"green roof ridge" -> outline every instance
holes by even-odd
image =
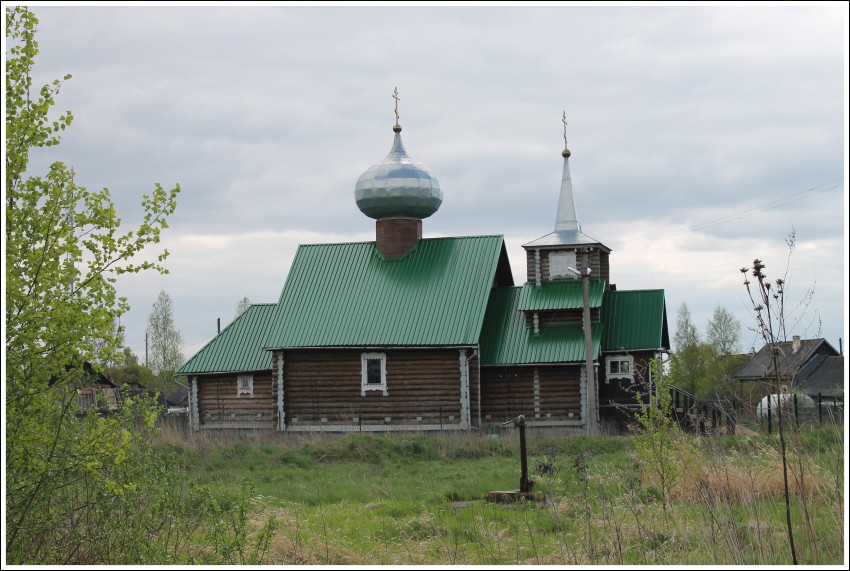
[[[176,370],[174,374],[213,373],[261,370],[271,369],[271,355],[262,349],[262,341],[265,335],[265,330],[276,306],[274,303],[257,303],[249,306],[189,359]]]
[[[266,348],[396,346],[474,345],[478,343],[489,294],[504,246],[504,237],[500,235],[424,238],[404,257],[384,259],[373,242],[357,242],[301,245],[295,255],[264,343]]]

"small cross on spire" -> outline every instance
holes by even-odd
[[[394,131],[397,132],[401,130],[399,123],[398,102],[400,98],[398,94],[397,86],[394,89],[393,96],[392,96],[395,100],[395,114],[396,122],[393,128]]]
[[[567,159],[571,154],[567,146],[567,140],[566,129],[567,125],[565,111],[564,111],[562,116],[562,120],[564,127],[564,133],[563,138],[564,136],[565,146],[562,152],[562,156]]]

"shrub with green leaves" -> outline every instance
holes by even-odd
[[[42,177],[27,173],[31,151],[59,144],[59,136],[73,121],[70,111],[51,118],[54,98],[69,75],[33,91],[32,72],[38,49],[36,16],[24,6],[6,7],[6,225],[5,229],[6,391],[6,558],[10,564],[153,564],[198,560],[242,563],[258,561],[247,526],[248,498],[239,495],[232,503],[240,517],[222,528],[212,495],[188,481],[179,467],[150,447],[159,408],[151,398],[128,398],[114,411],[102,402],[84,412],[77,403],[80,388],[88,388],[101,365],[115,360],[119,346],[114,320],[128,309],[127,299],[118,296],[115,286],[117,275],[151,269],[163,273],[167,250],[145,260],[148,247],[158,243],[167,218],[174,212],[179,186],[167,191],[159,185],[141,199],[145,215],[139,228],[123,233],[108,190],[90,191],[75,184],[73,169],[56,161]],[[197,541],[201,529],[217,542],[210,546]]]

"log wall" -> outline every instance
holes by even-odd
[[[482,367],[481,378],[482,402],[482,421],[484,425],[506,422],[521,414],[527,415],[533,412],[534,406],[534,396],[533,367]]]
[[[553,367],[549,366],[540,366],[539,370],[540,402],[540,416],[535,418],[556,420],[581,421],[580,367],[576,366]]]
[[[482,403],[482,424],[495,424],[506,422],[523,413],[528,423],[552,423],[581,422],[580,366],[525,366],[521,367],[482,367],[481,377]]]
[[[580,307],[576,309],[548,310],[535,311],[531,310],[524,311],[526,323],[527,327],[533,327],[533,319],[535,312],[538,317],[538,324],[541,329],[549,324],[558,323],[563,323],[582,324],[583,320],[583,311]],[[591,322],[600,320],[600,308],[591,308]]]
[[[286,429],[368,430],[382,427],[415,429],[457,428],[461,421],[460,352],[456,349],[397,350],[393,349],[366,351],[386,354],[387,395],[380,390],[370,390],[361,395],[361,356],[364,351],[340,349],[336,350],[288,351],[284,353],[284,408]],[[477,383],[477,364],[474,358],[469,362],[470,398]],[[477,418],[477,411],[469,409],[469,419]],[[467,358],[473,350],[467,349]],[[476,402],[476,395],[469,401]]]
[[[271,371],[253,372],[253,394],[237,394],[237,374],[199,375],[197,379],[198,395],[198,418],[200,428],[275,428],[277,417],[276,398]]]
[[[591,276],[605,280],[607,286],[610,286],[610,279],[609,254],[598,248],[594,248],[589,254],[589,266],[591,269]],[[545,249],[540,248],[540,262],[541,282],[549,281],[550,277],[549,266],[549,253],[556,251],[567,251],[574,250],[574,248],[564,247],[565,248]],[[527,280],[534,283],[536,279],[535,251],[532,247],[527,250]],[[583,259],[584,254],[578,251],[577,256],[576,269],[582,272],[584,268]]]

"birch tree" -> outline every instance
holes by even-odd
[[[154,373],[161,376],[170,374],[181,365],[184,359],[182,349],[184,343],[182,336],[175,326],[174,319],[173,303],[168,293],[162,289],[153,305],[153,307],[148,319],[148,328],[150,359],[149,366]]]
[[[38,20],[25,6],[13,6],[5,9],[6,38],[5,277],[6,349],[5,377],[6,455],[6,555],[10,564],[66,563],[70,554],[79,553],[86,534],[106,516],[93,508],[127,494],[135,479],[129,473],[131,449],[149,433],[136,427],[152,428],[157,414],[152,407],[127,405],[112,416],[102,417],[93,412],[83,415],[74,400],[89,368],[115,359],[121,347],[114,321],[129,308],[127,300],[116,293],[117,275],[148,270],[163,272],[168,250],[150,254],[175,207],[179,185],[167,191],[157,183],[150,193],[142,196],[143,218],[138,228],[124,232],[108,189],[92,191],[76,184],[73,168],[56,161],[42,174],[28,173],[31,152],[60,144],[60,135],[72,124],[72,112],[56,114],[52,108],[63,84],[70,75],[33,89],[32,72],[38,50],[36,35]]]
[[[683,302],[677,311],[676,326],[674,337],[675,351],[671,357],[670,378],[672,384],[689,392],[696,395],[700,394],[707,388],[706,367],[707,349],[701,341],[697,327],[693,321],[687,304]]]

